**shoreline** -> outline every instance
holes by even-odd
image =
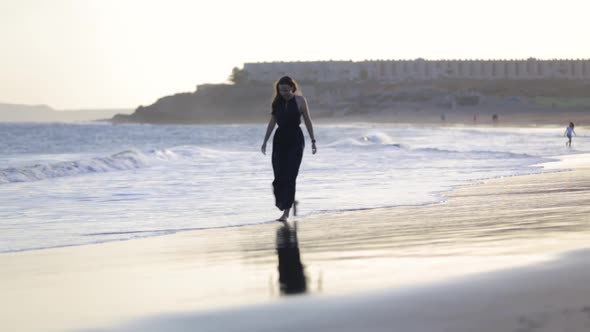
[[[488,272],[545,262],[557,254],[585,247],[588,239],[584,220],[590,210],[590,170],[585,165],[570,171],[535,174],[487,180],[480,184],[466,185],[451,191],[446,202],[429,206],[385,208],[312,216],[299,220],[298,244],[307,282],[307,293],[314,295],[351,295],[386,290],[425,287],[446,280],[470,278]],[[1,254],[0,259],[4,272],[0,290],[11,308],[0,317],[7,330],[32,331],[51,331],[116,326],[131,320],[177,312],[194,312],[257,304],[273,307],[282,299],[278,285],[276,240],[277,222],[243,227],[212,229],[127,241]],[[556,166],[562,169],[568,167],[567,160]]]
[[[497,179],[558,172],[565,172],[573,170],[575,168],[562,168],[558,166],[564,162],[559,160],[561,158],[569,158],[573,156],[579,156],[583,157],[590,154],[582,153],[577,154],[547,157],[543,157],[543,159],[558,159],[555,161],[549,161],[544,163],[528,165],[528,168],[539,167],[549,167],[550,170],[546,171],[495,177],[474,179],[461,184],[451,185],[449,189],[430,193],[436,198],[436,202],[429,202],[413,205],[396,205],[382,206],[363,208],[358,208],[313,212],[308,215],[297,217],[297,219],[304,219],[335,216],[344,213],[351,213],[377,211],[385,209],[412,208],[429,207],[445,203],[449,198],[449,194],[458,189],[463,187],[480,185],[488,181]],[[138,231],[138,233],[170,232],[165,234],[142,236],[136,238],[132,238],[79,244],[70,244],[58,246],[20,249],[9,251],[0,251],[0,255],[7,254],[34,251],[78,247],[93,245],[98,245],[115,242],[123,242],[139,240],[176,235],[188,232],[195,232],[213,229],[227,229],[256,226],[270,224],[275,224],[276,220],[271,220],[258,223],[209,227],[172,230],[168,229],[158,230],[151,230]],[[583,165],[586,162],[582,161]]]
[[[552,167],[551,170],[537,172],[533,171],[526,173],[516,173],[512,175],[508,175],[496,177],[482,178],[467,180],[463,183],[451,185],[448,189],[430,192],[433,198],[431,201],[413,205],[395,205],[379,206],[364,208],[357,208],[334,210],[326,210],[311,212],[298,218],[310,218],[337,215],[342,213],[368,211],[387,209],[406,208],[414,208],[434,206],[445,203],[449,198],[449,194],[458,189],[467,186],[479,185],[488,181],[503,178],[507,178],[572,170],[558,167]],[[228,229],[240,227],[249,227],[259,225],[274,224],[274,220],[270,220],[263,222],[224,226],[204,227],[200,228],[198,227],[182,229],[163,229],[132,231],[129,233],[165,233],[163,234],[140,236],[132,238],[119,239],[77,244],[69,244],[47,247],[41,247],[20,249],[5,251],[0,251],[0,255],[33,251],[77,247],[92,245],[97,245],[114,242],[123,242],[147,239],[159,237],[211,229]],[[541,158],[551,160],[551,159],[568,158],[574,156],[579,156],[583,157],[587,154],[582,152],[577,154],[546,157]],[[528,165],[526,169],[532,169],[536,167],[542,167],[556,163],[548,161],[543,163]],[[581,163],[585,163],[584,159]],[[579,161],[576,165],[580,165]]]

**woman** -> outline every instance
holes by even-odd
[[[273,188],[275,199],[275,204],[284,214],[277,220],[286,222],[295,199],[296,180],[301,162],[305,143],[302,131],[299,127],[302,115],[312,143],[312,151],[314,155],[317,151],[311,119],[306,99],[300,93],[296,82],[288,76],[283,76],[275,85],[275,95],[272,104],[271,116],[261,149],[262,153],[266,155],[266,144],[275,126],[278,125],[273,140],[272,162],[274,175]]]

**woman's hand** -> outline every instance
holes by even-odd
[[[316,144],[314,141],[312,144],[312,154],[316,154],[317,150]]]
[[[265,156],[266,154],[266,142],[264,142],[261,147],[261,151]]]

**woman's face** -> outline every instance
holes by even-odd
[[[278,86],[278,90],[281,96],[285,99],[287,99],[287,100],[292,98],[294,94],[293,87],[287,84],[279,84]]]

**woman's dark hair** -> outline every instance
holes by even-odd
[[[279,102],[283,100],[283,98],[280,93],[279,90],[279,85],[288,85],[292,87],[294,93],[298,90],[298,86],[295,80],[288,76],[282,76],[275,84],[275,92],[272,103],[272,109],[274,113],[274,111]]]
[[[573,122],[569,122],[571,123],[569,124],[571,128],[574,128],[574,123]]]

